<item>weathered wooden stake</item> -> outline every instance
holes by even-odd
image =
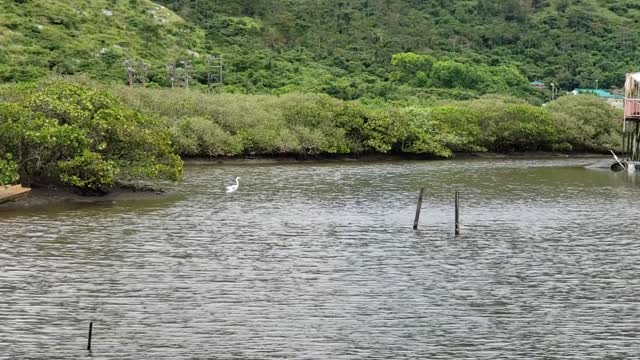
[[[92,331],[92,328],[93,322],[90,322],[88,337],[88,341],[87,350],[91,350]]]
[[[457,190],[455,193],[455,234],[456,236],[460,234],[459,217],[459,193]]]
[[[423,198],[424,188],[423,186],[420,190],[415,217],[414,222],[413,229],[415,230],[419,229],[418,228],[419,219],[422,205]]]

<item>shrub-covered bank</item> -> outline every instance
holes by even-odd
[[[565,96],[545,107],[534,106],[513,97],[493,95],[474,100],[446,102],[432,107],[384,105],[370,108],[358,102],[343,101],[319,94],[289,94],[280,96],[212,95],[180,90],[156,90],[137,88],[115,87],[115,93],[131,107],[163,119],[171,131],[176,149],[184,156],[198,156],[225,157],[251,154],[271,156],[284,155],[319,155],[372,153],[395,154],[415,154],[437,157],[448,157],[457,152],[482,152],[487,151],[505,153],[519,151],[603,152],[620,148],[621,112],[593,96]]]
[[[177,180],[182,177],[182,161],[173,150],[171,136],[164,123],[155,118],[129,108],[111,94],[85,86],[65,81],[48,81],[37,84],[4,86],[0,90],[0,185],[19,181],[25,184],[55,184],[66,185],[91,194],[107,193],[113,186],[145,179],[164,179]]]
[[[442,103],[432,107],[386,105],[371,107],[358,102],[343,101],[319,94],[257,95],[211,95],[181,90],[162,90],[116,86],[97,90],[101,85],[81,81],[56,79],[29,85],[6,85],[0,89],[0,184],[44,182],[65,184],[89,192],[106,192],[115,185],[142,179],[180,179],[182,171],[182,162],[177,154],[188,157],[235,157],[249,155],[276,156],[327,156],[369,154],[408,154],[427,157],[449,157],[458,152],[570,151],[599,152],[620,148],[620,113],[595,97],[587,96],[564,97],[546,107],[537,107],[512,97],[487,96],[474,100]]]

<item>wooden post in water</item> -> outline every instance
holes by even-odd
[[[419,219],[422,205],[424,189],[424,187],[423,186],[420,190],[417,206],[416,211],[413,227],[414,230],[417,230],[418,228]]]
[[[457,190],[455,193],[455,234],[456,236],[460,234],[459,217],[459,193]]]
[[[93,322],[90,322],[89,330],[88,335],[88,341],[87,350],[91,350],[92,331],[92,328]]]

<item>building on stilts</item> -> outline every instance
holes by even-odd
[[[623,145],[624,159],[628,162],[636,162],[640,161],[640,79],[640,73],[630,73],[626,75],[624,101]]]

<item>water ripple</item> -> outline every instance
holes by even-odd
[[[187,180],[181,197],[171,202],[130,202],[52,207],[0,213],[0,358],[84,358],[88,322],[94,320],[93,359],[227,358],[232,359],[387,359],[391,358],[468,359],[579,359],[634,358],[640,351],[640,246],[636,234],[640,195],[634,179],[622,174],[582,169],[587,160],[529,160],[279,165],[259,166],[194,166],[187,168]],[[453,237],[453,191],[462,191],[462,235]],[[426,197],[419,231],[411,231],[417,190],[425,185]],[[241,175],[240,191],[224,195],[224,185]]]

